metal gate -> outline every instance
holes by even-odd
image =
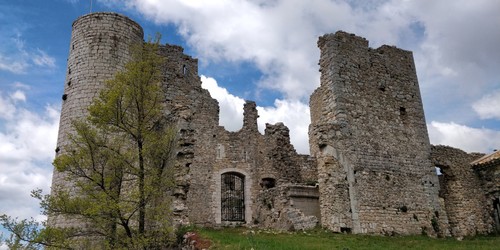
[[[244,176],[240,175],[236,173],[225,173],[221,175],[221,217],[222,221],[244,221],[245,219],[244,189]]]

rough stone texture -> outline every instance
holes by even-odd
[[[278,229],[279,230],[302,230],[311,229],[317,226],[319,221],[319,200],[318,202],[319,193],[317,187],[292,185],[283,185],[273,188],[260,191],[257,197],[255,218],[253,223],[261,227]]]
[[[493,153],[485,156],[471,163],[472,168],[478,177],[481,183],[482,188],[485,195],[487,207],[486,208],[488,214],[491,215],[493,228],[496,233],[500,235],[500,150]]]
[[[492,217],[489,215],[492,210],[492,204],[487,205],[486,198],[481,187],[481,180],[474,172],[470,165],[473,160],[477,159],[479,155],[475,154],[468,154],[461,150],[446,146],[432,146],[432,163],[439,168],[441,173],[440,177],[440,195],[444,200],[446,210],[452,235],[456,237],[470,236],[492,232]]]
[[[318,168],[322,225],[335,231],[352,231],[356,233],[377,233],[418,234],[431,228],[431,221],[435,211],[441,212],[438,197],[438,180],[429,158],[430,148],[415,68],[411,52],[385,45],[377,49],[369,49],[367,39],[343,32],[321,36],[318,42],[321,53],[320,63],[321,85],[311,96],[311,120],[310,131],[311,155],[318,157]]]
[[[71,124],[73,120],[82,119],[88,115],[87,108],[102,88],[106,80],[110,79],[119,70],[123,69],[124,65],[130,58],[129,49],[132,44],[143,42],[143,30],[137,23],[122,15],[111,13],[95,13],[80,17],[72,24],[72,32],[64,90],[56,153],[59,154],[64,153],[64,148],[69,142],[68,136],[73,130]],[[71,191],[73,187],[72,181],[67,181],[64,174],[54,170],[52,182],[52,190],[53,194],[59,187]],[[81,221],[58,216],[53,216],[49,218],[49,225],[68,226],[80,225]]]
[[[160,46],[159,52],[166,60],[163,70],[165,99],[164,117],[177,126],[178,135],[175,171],[176,186],[169,195],[173,198],[172,208],[176,224],[196,224],[206,226],[241,224],[296,230],[312,228],[318,224],[337,232],[388,234],[414,234],[449,235],[449,224],[455,236],[489,233],[494,224],[491,214],[499,211],[498,161],[480,161],[470,167],[471,155],[447,148],[433,148],[433,162],[444,167],[445,176],[441,184],[443,198],[439,198],[439,181],[430,157],[430,148],[412,53],[386,45],[376,49],[368,48],[368,40],[343,32],[322,36],[318,42],[321,52],[320,64],[321,86],[310,96],[311,122],[309,131],[311,155],[298,155],[290,142],[289,130],[283,123],[266,124],[264,136],[258,132],[256,102],[245,102],[243,126],[239,131],[229,132],[219,125],[219,105],[201,85],[196,59],[184,54],[182,47],[168,44]],[[71,42],[58,141],[58,154],[62,154],[69,141],[67,135],[72,132],[71,121],[87,116],[87,108],[107,80],[123,67],[129,58],[129,45],[143,41],[142,27],[122,15],[110,13],[93,13],[81,17],[74,22]],[[244,204],[244,220],[237,222],[222,221],[222,174],[230,173],[243,178]],[[49,215],[49,226],[83,226],[82,220]],[[53,195],[60,188],[71,190],[74,184],[55,169],[53,180]]]
[[[281,123],[274,125],[266,124],[266,135],[258,133],[257,121],[258,115],[255,102],[247,101],[244,107],[244,119],[243,126],[238,132],[230,132],[218,125],[219,117],[219,109],[217,101],[211,97],[207,90],[201,88],[201,81],[198,75],[198,60],[183,53],[183,47],[168,44],[160,46],[159,52],[166,60],[163,70],[165,99],[164,104],[166,118],[176,125],[179,133],[178,138],[175,171],[176,186],[172,192],[174,220],[176,224],[196,224],[209,226],[221,224],[221,175],[229,172],[239,174],[245,178],[245,224],[253,221],[254,203],[257,193],[266,187],[262,185],[264,179],[268,181],[273,180],[274,184],[299,183],[305,178],[310,182],[314,182],[316,178],[315,158],[297,154],[290,142],[288,128]],[[105,80],[112,78],[115,72],[120,71],[129,59],[129,44],[143,41],[142,28],[134,22],[121,15],[109,13],[94,13],[82,17],[75,21],[68,64],[68,77],[65,89],[66,99],[63,104],[58,143],[59,152],[64,154],[64,147],[68,142],[67,134],[71,132],[71,120],[85,118],[87,113],[86,109],[104,85]],[[61,173],[54,171],[53,187],[71,188],[72,184],[64,179]],[[69,218],[60,218],[51,215],[50,221],[57,226],[79,225],[80,221],[70,222]]]

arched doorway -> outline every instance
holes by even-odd
[[[238,173],[232,172],[228,172],[221,175],[221,221],[245,221],[245,180],[244,176]]]

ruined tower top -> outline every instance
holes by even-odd
[[[396,213],[399,209],[410,210],[429,221],[435,211],[440,212],[437,196],[438,189],[436,185],[438,181],[430,160],[430,147],[412,52],[385,45],[375,49],[369,48],[367,39],[341,31],[333,34],[328,34],[319,38],[318,45],[321,51],[320,61],[321,85],[315,90],[310,99],[311,123],[309,131],[311,154],[318,157],[318,175],[327,177],[319,179],[320,189],[333,190],[342,185],[349,188],[349,193],[340,189],[323,197],[326,206],[332,207],[321,215],[327,227],[340,231],[346,228],[355,232],[370,232],[379,233],[389,230],[405,234],[409,233],[416,234],[424,227],[431,227],[427,224],[414,221],[402,227],[408,220],[407,216]],[[335,204],[339,200],[349,201],[349,207]],[[387,227],[371,228],[370,223],[383,224]],[[384,216],[392,218],[389,223]]]

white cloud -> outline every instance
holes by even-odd
[[[488,153],[495,149],[500,149],[500,131],[498,131],[482,128],[474,128],[452,122],[447,123],[441,122],[433,121],[427,125],[431,143],[435,145],[448,145],[454,147],[459,148],[468,152],[479,152]]]
[[[28,65],[24,60],[17,60],[7,57],[6,57],[1,54],[0,55],[0,70],[3,70],[18,74],[24,73]]]
[[[162,23],[172,22],[178,24],[180,34],[186,38],[189,45],[193,47],[202,61],[216,61],[220,60],[235,61],[252,61],[264,75],[258,86],[279,91],[289,98],[305,98],[319,83],[319,75],[317,67],[319,52],[316,48],[316,39],[326,25],[330,29],[334,24],[350,22],[340,18],[349,17],[350,7],[344,3],[317,1],[276,1],[270,2],[264,1],[165,1],[161,3],[156,1],[127,0],[129,7],[135,8],[157,22]]]
[[[260,118],[258,119],[259,129],[263,132],[266,123],[274,124],[278,122],[283,122],[290,130],[290,139],[298,153],[309,154],[309,144],[308,129],[310,122],[309,106],[299,101],[279,100],[275,100],[274,107],[258,107],[259,114]]]
[[[290,138],[291,142],[299,153],[309,153],[308,134],[308,126],[310,122],[309,109],[308,105],[298,101],[276,100],[273,107],[257,107],[259,115],[258,122],[259,131],[264,135],[265,125],[267,123],[274,124],[278,122],[283,122],[290,130]],[[229,93],[225,88],[218,86],[217,82],[215,79],[201,75],[202,87],[208,90],[213,98],[219,101],[220,113],[219,125],[223,126],[229,131],[236,131],[242,128],[243,121],[243,107],[245,100]]]
[[[54,68],[55,66],[55,58],[50,56],[44,51],[43,50],[37,49],[37,52],[32,54],[32,60],[34,64],[41,67],[45,67]]]
[[[236,131],[242,128],[243,122],[243,107],[245,100],[241,98],[228,93],[227,89],[218,86],[217,82],[215,79],[202,75],[201,78],[202,83],[202,87],[208,90],[212,98],[216,99],[219,103],[220,110],[219,125],[224,126],[226,130],[231,131]]]
[[[15,81],[17,82],[15,82],[12,84],[11,85],[13,88],[18,89],[30,90],[31,88],[30,86],[25,84],[21,82]]]
[[[46,106],[45,111],[41,114],[35,113],[21,106],[23,102],[17,102],[17,100],[25,98],[23,93],[18,91],[8,94],[4,94],[0,93],[0,119],[3,124],[0,131],[0,214],[5,213],[15,217],[24,218],[28,218],[32,217],[39,220],[44,218],[38,210],[38,202],[30,197],[30,191],[41,187],[45,192],[49,192],[52,170],[50,163],[55,155],[54,150],[56,144],[58,127],[59,111],[51,106]]]
[[[433,120],[435,116],[444,117],[466,123],[475,117],[460,115],[465,113],[469,114],[472,103],[485,94],[486,90],[498,82],[497,70],[500,65],[500,50],[496,49],[500,43],[499,18],[500,2],[483,0],[473,1],[424,1],[374,0],[370,1],[282,0],[269,1],[251,0],[190,1],[172,0],[159,1],[137,0],[127,0],[124,5],[139,12],[149,19],[161,24],[173,23],[177,25],[178,30],[203,63],[225,60],[229,62],[252,62],[264,75],[257,84],[256,93],[270,88],[283,94],[281,102],[288,104],[280,106],[277,101],[274,108],[282,110],[298,100],[304,102],[319,83],[318,65],[319,51],[316,47],[317,36],[341,29],[365,37],[370,41],[370,46],[377,47],[383,44],[397,45],[414,52],[416,64],[426,107],[433,107],[428,112],[428,119]],[[241,117],[240,108],[232,108],[229,113]],[[104,2],[123,6],[123,1],[105,0]],[[232,123],[225,126],[229,129],[238,129],[241,125]],[[302,112],[298,117],[309,117],[305,107]],[[229,105],[232,100],[223,100],[220,106]],[[225,108],[221,107],[221,121],[225,117],[222,113]]]
[[[497,47],[500,42],[500,18],[500,1],[479,0],[475,1],[459,0],[457,1],[407,1],[409,7],[408,15],[420,23],[424,31],[424,36],[413,48],[416,61],[417,70],[425,98],[429,106],[436,107],[442,117],[454,112],[455,116],[448,119],[460,120],[465,123],[471,121],[458,116],[469,111],[464,109],[470,107],[473,103],[499,82],[498,69],[500,65],[500,52]],[[455,105],[458,103],[467,105]]]
[[[474,110],[479,116],[482,119],[487,119],[491,118],[500,119],[500,90],[495,92],[488,94],[484,96],[479,100],[475,102],[472,106]]]
[[[17,90],[13,93],[11,93],[10,98],[11,96],[12,100],[17,101],[24,101],[22,102],[26,101],[26,97],[24,92],[19,90]]]
[[[13,100],[12,100],[9,98],[0,98],[0,119],[4,119],[7,120],[12,118],[15,112],[15,108]],[[0,92],[0,97],[4,96],[3,95],[1,91]]]
[[[0,71],[7,71],[16,74],[23,74],[27,72],[27,70],[34,66],[41,68],[56,68],[56,59],[45,52],[46,51],[39,49],[33,49],[27,46],[21,35],[18,31],[14,31],[15,34],[9,37],[9,34],[2,34],[3,37],[0,36],[0,42],[3,46],[0,48]],[[3,50],[2,48],[9,48]]]

